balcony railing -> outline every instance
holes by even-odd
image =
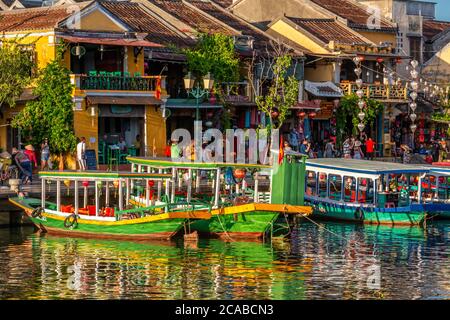
[[[100,75],[95,76],[74,74],[72,75],[73,81],[77,89],[86,90],[108,90],[131,91],[157,91],[158,81],[159,80],[160,89],[164,87],[164,82],[160,76],[122,76]]]
[[[362,89],[364,93],[364,97],[372,99],[381,100],[408,100],[408,95],[407,97],[408,91],[406,85],[390,85],[392,86],[381,84],[363,84],[361,89]],[[344,95],[349,95],[356,92],[359,89],[355,83],[345,82],[341,82],[340,86],[343,91]]]

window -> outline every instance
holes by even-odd
[[[422,50],[421,49],[422,39],[419,37],[409,37],[410,47],[410,55],[416,60],[420,63],[421,63],[422,59],[421,58],[421,54]]]
[[[353,177],[344,176],[344,201],[347,202],[355,202],[356,200],[356,179]]]
[[[327,196],[327,174],[325,173],[319,173],[319,184],[318,186],[319,192],[318,196],[324,198],[328,197]]]
[[[342,184],[342,177],[337,175],[329,175],[328,179],[329,181],[329,185],[330,191],[329,189],[330,194],[329,198],[333,200],[337,201],[341,200]]]
[[[358,181],[359,185],[358,196],[358,202],[361,203],[373,203],[374,197],[373,199],[374,193],[373,194],[374,190],[373,180],[371,179],[363,178],[359,178]]]
[[[316,173],[312,171],[306,171],[306,195],[311,196],[315,196],[316,194]]]

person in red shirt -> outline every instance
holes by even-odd
[[[374,156],[374,149],[375,143],[370,137],[366,140],[365,144],[366,148],[366,155],[368,160],[373,160]]]
[[[24,152],[28,157],[30,160],[33,165],[34,163],[34,168],[37,168],[37,161],[34,147],[31,145],[27,145]]]

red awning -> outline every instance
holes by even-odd
[[[144,47],[162,47],[162,45],[148,41],[144,40],[131,39],[117,38],[98,38],[90,37],[92,38],[84,37],[80,37],[64,35],[59,37],[69,42],[74,43],[86,43],[95,44],[112,45],[121,46]]]

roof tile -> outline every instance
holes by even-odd
[[[426,38],[430,39],[434,37],[440,33],[450,29],[450,22],[446,21],[430,20],[424,20],[423,23],[423,34]]]

